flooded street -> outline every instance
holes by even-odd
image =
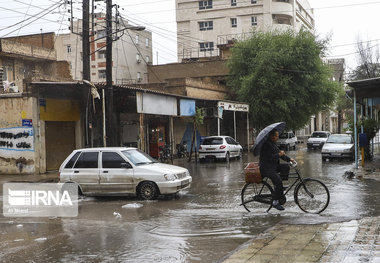
[[[348,179],[342,175],[353,166],[349,161],[329,161],[322,163],[320,151],[307,151],[305,147],[299,146],[297,151],[290,151],[289,155],[297,160],[303,176],[319,179],[329,187],[331,197],[330,206],[320,215],[311,215],[303,213],[294,202],[291,190],[283,213],[273,209],[268,213],[246,212],[240,204],[240,191],[244,184],[243,167],[246,162],[254,160],[252,153],[245,154],[243,160],[233,160],[228,164],[223,162],[195,164],[189,164],[185,159],[177,160],[177,164],[188,168],[194,179],[191,188],[172,198],[161,198],[156,201],[143,201],[133,198],[102,198],[84,197],[79,200],[79,216],[75,218],[0,218],[1,239],[0,248],[0,258],[2,262],[18,261],[35,262],[198,262],[214,262],[219,260],[242,244],[268,228],[280,222],[312,224],[316,223],[344,221],[369,216],[380,216],[380,195],[377,190],[380,186],[380,181]]]

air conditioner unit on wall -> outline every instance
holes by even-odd
[[[216,107],[208,107],[206,110],[206,116],[209,117],[218,117],[218,111]]]

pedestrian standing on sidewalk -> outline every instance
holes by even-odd
[[[279,138],[279,134],[278,130],[274,129],[269,133],[268,139],[264,143],[261,149],[259,162],[260,170],[262,177],[267,177],[271,179],[274,185],[273,201],[272,206],[279,210],[284,210],[283,204],[286,202],[286,198],[284,194],[282,179],[279,173],[284,174],[289,174],[289,165],[284,165],[280,164],[280,158],[287,162],[294,162],[294,159],[286,156],[285,152],[279,149],[276,143]]]

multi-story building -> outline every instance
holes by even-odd
[[[314,17],[313,10],[307,0],[204,0],[200,1],[190,0],[176,0],[176,12],[178,47],[178,57],[180,62],[183,58],[205,57],[216,56],[218,53],[217,45],[226,44],[231,40],[237,40],[246,38],[255,30],[290,30],[298,31],[302,28],[314,32]]]
[[[112,49],[112,78],[114,84],[126,84],[143,83],[147,82],[147,65],[152,64],[152,33],[147,30],[140,31],[126,30],[121,30],[130,26],[126,21],[120,20],[117,28],[115,22],[113,32],[117,32],[113,36],[117,40],[113,42]],[[57,52],[57,59],[68,61],[70,64],[73,80],[83,80],[82,40],[79,34],[82,30],[82,20],[77,20],[73,22],[73,33],[59,35],[55,44]],[[90,38],[90,59],[91,81],[97,83],[106,82],[106,24],[105,15],[100,13],[95,15],[96,22],[94,28],[94,34]]]

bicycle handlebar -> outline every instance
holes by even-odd
[[[289,166],[293,168],[297,166],[298,163],[294,160],[293,162],[289,162]]]

